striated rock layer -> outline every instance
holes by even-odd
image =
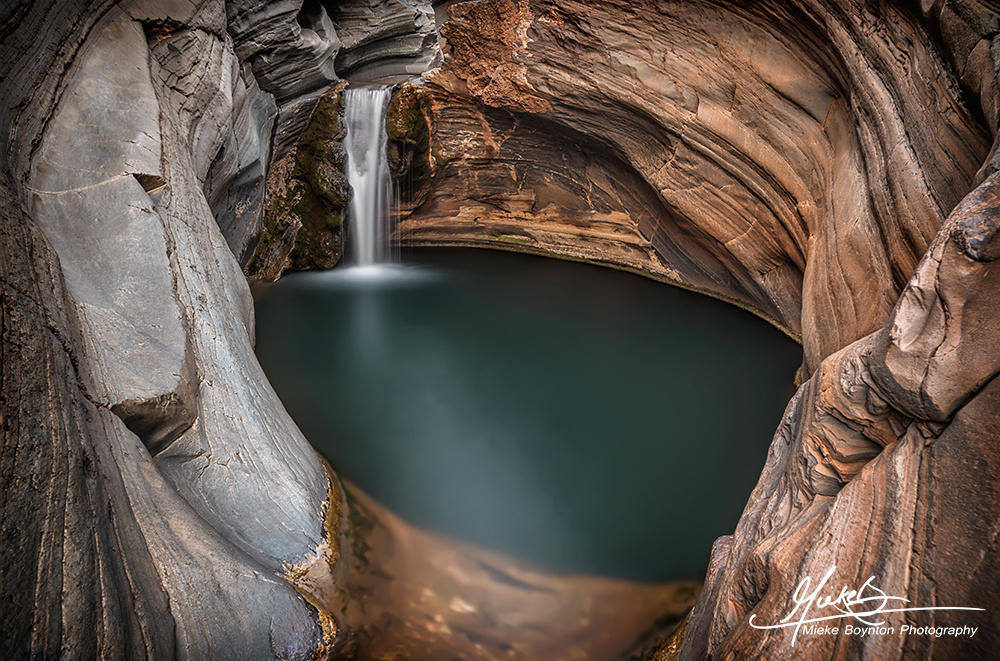
[[[401,213],[400,238],[408,243],[450,243],[518,247],[628,267],[737,301],[802,337],[806,370],[810,374],[825,356],[881,326],[945,216],[971,188],[989,150],[990,134],[977,115],[989,104],[970,97],[942,60],[916,14],[892,4],[752,3],[513,2],[500,0],[455,4],[443,29],[449,60],[410,92],[430,127],[428,164],[434,175]]]
[[[798,639],[793,653],[800,658],[986,658],[999,647],[997,546],[998,276],[1000,18],[994,4],[965,0],[912,3],[811,0],[787,2],[473,0],[468,2],[203,0],[196,2],[16,0],[0,7],[0,337],[0,464],[2,468],[0,609],[5,657],[302,658],[570,658],[652,648],[693,597],[693,586],[650,586],[546,575],[408,527],[331,476],[281,406],[253,357],[253,309],[242,267],[257,254],[263,277],[276,277],[297,254],[322,267],[336,250],[334,220],[346,192],[336,175],[336,89],[340,77],[412,75],[438,63],[436,25],[445,43],[442,68],[402,87],[391,105],[392,165],[407,201],[399,222],[403,241],[501,247],[605,263],[698,289],[751,309],[803,340],[803,382],[779,426],[763,474],[734,533],[716,543],[704,591],[680,634],[650,655],[690,658],[786,658],[794,631],[752,627],[788,613],[794,586],[835,566],[832,591],[867,580],[917,606],[979,606],[984,613],[922,612],[893,621],[979,626],[975,638],[823,636]],[[260,240],[267,208],[278,232]],[[325,221],[299,208],[315,203]]]
[[[262,178],[268,161],[276,102],[235,55],[225,5],[218,3],[91,3],[32,2],[5,5],[0,35],[5,165],[3,301],[17,313],[3,315],[4,491],[2,526],[24,545],[5,546],[3,618],[16,621],[2,643],[8,658],[57,657],[307,658],[329,638],[313,610],[281,574],[326,541],[321,512],[332,488],[326,473],[268,385],[254,357],[252,299],[236,258],[254,243],[252,217],[259,232]],[[35,328],[38,339],[16,339]],[[31,359],[42,371],[17,365]]]
[[[356,494],[352,502],[286,414],[253,355],[253,303],[241,265],[282,241],[261,242],[264,210],[290,230],[292,250],[259,261],[278,273],[289,265],[328,266],[317,242],[334,241],[346,193],[338,166],[338,34],[325,5],[307,2],[68,2],[45,0],[7,3],[0,8],[0,128],[5,141],[0,173],[0,461],[3,472],[0,506],[0,648],[3,658],[112,658],[255,659],[384,658],[399,646],[411,659],[444,655],[532,659],[587,644],[616,655],[632,647],[663,618],[676,619],[690,606],[697,586],[647,586],[583,578],[557,579],[410,528]],[[537,632],[514,645],[490,633],[501,624],[505,633],[524,628]],[[295,184],[275,192],[270,175],[289,168]],[[412,22],[424,49],[427,22]],[[629,608],[628,621],[612,621],[618,606]],[[351,35],[361,43],[365,27],[352,24]],[[397,555],[401,547],[411,548],[418,558]],[[458,573],[434,559],[456,562]],[[425,5],[406,2],[400,12]]]
[[[815,0],[752,3],[483,0],[453,5],[442,29],[447,57],[442,67],[398,92],[389,124],[399,154],[396,171],[409,200],[399,216],[399,240],[416,245],[476,245],[582,259],[643,273],[744,305],[803,341],[803,384],[789,405],[770,449],[766,467],[735,532],[716,543],[705,589],[681,636],[669,642],[654,657],[706,658],[985,658],[999,649],[997,549],[997,391],[997,231],[1000,209],[997,151],[1000,98],[1000,8],[981,2],[870,3]],[[979,626],[976,637],[878,636],[831,635],[793,638],[794,628],[756,629],[749,622],[773,624],[793,608],[792,592],[808,576],[815,585],[832,566],[829,592],[860,587],[870,575],[879,588],[916,606],[977,606],[986,613],[922,612],[882,617],[896,624]]]

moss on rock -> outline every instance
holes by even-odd
[[[427,95],[422,88],[414,85],[403,85],[394,92],[387,109],[386,129],[389,140],[388,149],[388,163],[393,178],[398,188],[401,199],[405,202],[412,202],[417,192],[429,179],[432,173],[432,166],[430,152],[430,134],[428,120],[429,107]]]
[[[250,281],[270,281],[290,270],[331,269],[342,257],[344,244],[342,221],[350,196],[350,187],[345,174],[346,153],[342,142],[346,134],[340,87],[326,93],[317,101],[308,124],[291,154],[272,165],[268,178],[262,231],[254,254],[245,270]]]

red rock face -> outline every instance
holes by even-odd
[[[425,172],[400,215],[399,236],[406,243],[474,245],[544,253],[638,271],[744,305],[802,339],[805,382],[790,404],[773,442],[765,469],[734,534],[717,542],[704,592],[685,629],[681,658],[760,658],[972,658],[1000,650],[996,526],[998,392],[996,227],[1000,219],[1000,176],[995,173],[998,94],[997,10],[976,3],[938,2],[916,9],[889,2],[568,2],[484,0],[453,5],[443,30],[448,57],[440,70],[408,89],[409,111],[426,122]],[[749,621],[772,622],[788,613],[795,588],[806,576],[817,582],[834,565],[834,584],[860,587],[870,575],[885,593],[908,598],[912,606],[978,606],[988,611],[961,616],[942,611],[896,614],[891,624],[978,625],[976,637],[886,636],[829,635],[800,639],[792,649],[792,628],[757,630]]]
[[[778,427],[764,470],[734,533],[716,542],[705,586],[680,638],[652,653],[654,658],[994,658],[1000,646],[998,411],[1000,157],[998,150],[1000,23],[995,1],[764,0],[760,2],[477,0],[449,4],[443,67],[398,95],[391,124],[397,172],[409,178],[399,226],[403,241],[478,245],[532,251],[632,269],[744,305],[803,340],[805,380]],[[253,358],[253,310],[240,264],[259,235],[265,171],[292,147],[336,69],[405,71],[436,61],[427,3],[338,3],[343,50],[323,3],[202,0],[180,3],[15,0],[0,7],[0,133],[7,139],[0,169],[0,464],[5,479],[0,508],[0,613],[3,657],[289,658],[573,658],[623,648],[665,615],[681,613],[694,592],[546,577],[471,555],[458,562],[451,542],[417,532],[340,489],[284,410]],[[976,637],[822,635],[793,641],[794,630],[754,628],[788,614],[796,587],[832,568],[832,594],[868,581],[915,607],[973,606],[986,612],[924,611],[893,616],[893,625],[977,626]]]
[[[926,37],[915,16],[889,5],[875,15],[861,9],[757,3],[750,9],[716,3],[466,2],[452,7],[450,21],[442,28],[450,58],[425,87],[437,173],[414,211],[403,215],[402,239],[414,242],[517,243],[547,252],[614,263],[651,272],[745,304],[803,337],[807,371],[812,372],[823,357],[880,326],[948,211],[970,188],[988,150],[988,135]]]

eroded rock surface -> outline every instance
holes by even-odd
[[[356,2],[339,4],[333,13],[343,44],[337,58],[337,70],[342,77],[364,81],[417,76],[436,66],[440,57],[434,9],[430,0],[363,0]]]
[[[990,633],[971,638],[820,636],[797,641],[796,658],[966,658],[989,655],[998,648],[996,541],[995,406],[997,287],[995,232],[999,217],[996,171],[1000,9],[977,2],[776,2],[592,3],[498,0],[455,4],[442,28],[447,57],[441,69],[402,89],[393,106],[402,177],[411,193],[400,214],[399,239],[410,244],[475,245],[535,252],[608,264],[694,288],[744,305],[802,340],[805,382],[790,404],[771,446],[768,463],[735,532],[717,542],[705,590],[682,635],[665,646],[655,658],[786,658],[794,631],[754,629],[748,618],[771,623],[792,609],[791,595],[804,577],[817,581],[834,565],[833,586],[859,587],[871,575],[881,589],[921,606],[968,605],[987,608],[987,614],[908,614],[895,624],[970,624]]]
[[[315,612],[282,574],[326,541],[321,512],[332,489],[325,470],[272,393],[252,354],[252,299],[236,257],[257,241],[253,223],[223,235],[243,213],[259,227],[264,175],[270,154],[276,96],[264,92],[234,52],[223,3],[109,3],[93,7],[41,2],[4,8],[3,118],[9,128],[4,173],[13,183],[5,201],[4,301],[18,301],[18,324],[5,327],[4,353],[24,342],[6,340],[41,324],[40,340],[21,356],[3,362],[5,449],[8,462],[4,526],[24,538],[26,556],[4,558],[4,582],[22,590],[3,605],[4,618],[27,618],[3,644],[11,657],[310,658],[330,637]],[[35,355],[42,369],[35,378],[17,362]],[[33,276],[37,297],[17,282]],[[40,459],[27,461],[23,452],[37,446]],[[206,195],[213,197],[220,224]]]
[[[532,249],[543,253],[603,262],[642,271],[742,303],[802,338],[807,374],[826,356],[881,326],[945,216],[972,186],[989,150],[990,135],[961,86],[927,38],[917,15],[890,2],[873,9],[850,3],[755,3],[751,8],[724,3],[532,2],[505,1],[454,4],[442,29],[448,60],[419,86],[430,131],[429,145],[434,179],[401,215],[400,238],[409,243],[455,243]]]
[[[821,637],[798,643],[800,658],[984,658],[997,649],[998,410],[996,229],[1000,213],[997,144],[1000,17],[992,4],[961,0],[914,3],[803,0],[759,3],[494,0],[437,3],[369,0],[341,3],[242,0],[79,2],[14,0],[0,7],[0,132],[5,141],[0,180],[0,306],[3,499],[0,503],[3,651],[10,657],[282,658],[468,655],[525,658],[657,642],[654,615],[677,616],[691,594],[541,576],[492,557],[413,531],[359,496],[349,500],[281,407],[252,354],[253,310],[242,268],[258,249],[270,175],[283,171],[335,209],[344,190],[336,176],[336,121],[321,122],[318,151],[304,134],[320,98],[343,77],[414,74],[438,63],[434,19],[447,45],[440,70],[402,88],[391,106],[392,166],[405,185],[399,232],[403,241],[501,247],[605,263],[698,289],[752,309],[803,340],[805,377],[774,438],[764,472],[733,535],[717,542],[705,588],[681,635],[663,647],[687,658],[783,658],[792,632],[752,628],[750,615],[767,622],[786,612],[796,583],[836,565],[836,585],[858,585],[873,575],[882,589],[918,604],[984,606],[972,639]],[[948,614],[905,616],[920,625],[960,623]],[[606,623],[613,605],[634,609],[621,626]],[[288,266],[291,250],[268,261],[275,276]]]
[[[998,482],[992,468],[1000,459],[994,446],[1000,360],[990,348],[996,346],[996,314],[995,292],[1000,283],[1000,268],[969,247],[970,234],[985,234],[991,244],[1000,220],[1000,174],[994,173],[954,210],[900,298],[888,326],[828,357],[792,400],[772,446],[765,469],[734,534],[717,542],[706,591],[689,622],[681,658],[772,656],[792,647],[793,628],[764,631],[749,626],[751,614],[769,624],[791,608],[790,595],[806,576],[817,582],[833,566],[833,586],[860,586],[871,575],[884,593],[908,599],[914,606],[970,606],[986,608],[987,613],[909,613],[892,618],[895,624],[980,627],[974,638],[818,636],[797,642],[803,656],[816,658],[950,658],[987,656],[1000,645],[1000,622],[993,606],[1000,576],[995,562]]]
[[[262,232],[252,257],[245,270],[251,281],[273,281],[284,272],[333,268],[342,258],[344,246],[343,222],[351,194],[346,175],[346,152],[342,143],[346,133],[340,87],[331,90],[320,98],[302,135],[291,150],[274,163],[267,179],[267,205],[264,212]]]

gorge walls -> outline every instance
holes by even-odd
[[[454,655],[475,646],[478,630],[445,599],[401,614],[359,598],[407,562],[445,586],[501,582],[536,613],[609,623],[616,605],[637,603],[621,585],[580,588],[619,600],[576,610],[547,598],[567,585],[482,563],[431,568],[443,547],[345,495],[285,412],[253,357],[253,309],[246,278],[274,278],[287,268],[325,267],[337,262],[346,189],[340,173],[340,80],[422,78],[401,85],[389,109],[392,159],[404,198],[398,237],[409,244],[476,245],[537,252],[625,268],[720,297],[758,313],[803,341],[803,381],[774,436],[766,467],[734,534],[718,540],[703,593],[680,637],[650,657],[770,658],[786,655],[792,631],[753,629],[750,616],[769,622],[786,613],[795,585],[836,565],[835,584],[859,585],[872,574],[881,588],[919,605],[980,605],[980,636],[965,640],[828,637],[797,643],[802,658],[976,657],[997,649],[997,541],[998,287],[1000,18],[994,4],[978,0],[734,2],[414,1],[144,2],[9,1],[0,8],[0,269],[2,532],[3,649],[9,657],[317,658],[365,648],[428,637],[427,648]],[[508,649],[528,660],[553,639],[538,635],[515,646],[488,640],[481,657]],[[632,638],[657,619],[647,608],[626,623]],[[678,600],[649,593],[642,603],[677,614]],[[417,559],[391,559],[398,548],[418,549]],[[400,595],[420,595],[422,586],[403,580]],[[573,639],[573,627],[559,623],[559,641]],[[526,626],[515,606],[508,631]]]
[[[5,480],[0,521],[4,534],[2,591],[5,657],[14,658],[311,658],[330,648],[336,629],[330,616],[308,604],[294,584],[292,568],[317,555],[329,559],[338,543],[327,524],[334,521],[342,493],[274,395],[253,354],[253,306],[242,267],[258,246],[268,170],[298,141],[320,95],[338,81],[335,62],[340,45],[327,11],[316,2],[59,2],[6,2],[0,10],[0,126],[4,140],[2,192],[2,442],[0,456]],[[328,561],[312,572],[332,571]]]
[[[401,214],[401,239],[414,243],[441,242],[518,247],[627,266],[742,303],[803,338],[807,372],[813,371],[823,357],[881,325],[945,216],[978,179],[993,137],[979,115],[996,93],[987,75],[983,102],[962,88],[939,55],[916,14],[889,3],[869,5],[836,3],[637,3],[511,2],[470,3],[454,6],[442,31],[449,56],[443,67],[407,92],[430,126],[428,165],[435,175]]]
[[[883,590],[921,605],[980,605],[988,610],[1000,578],[990,559],[996,550],[994,378],[998,370],[992,327],[996,325],[994,245],[998,216],[998,9],[979,2],[875,3],[806,1],[790,3],[591,3],[500,0],[455,4],[442,28],[446,57],[442,68],[401,89],[390,124],[400,153],[398,172],[409,200],[400,213],[399,238],[413,245],[477,245],[587,260],[643,273],[744,305],[802,340],[804,384],[792,400],[771,446],[768,462],[734,535],[718,540],[705,589],[682,638],[668,647],[683,658],[779,658],[791,649],[792,629],[754,630],[749,617],[772,623],[789,611],[794,588],[807,576],[816,582],[833,565],[835,585],[859,586],[872,575]],[[996,650],[996,615],[976,619],[989,634],[970,641],[829,636],[798,643],[802,658],[957,658]],[[906,623],[956,623],[954,616],[908,617]]]

